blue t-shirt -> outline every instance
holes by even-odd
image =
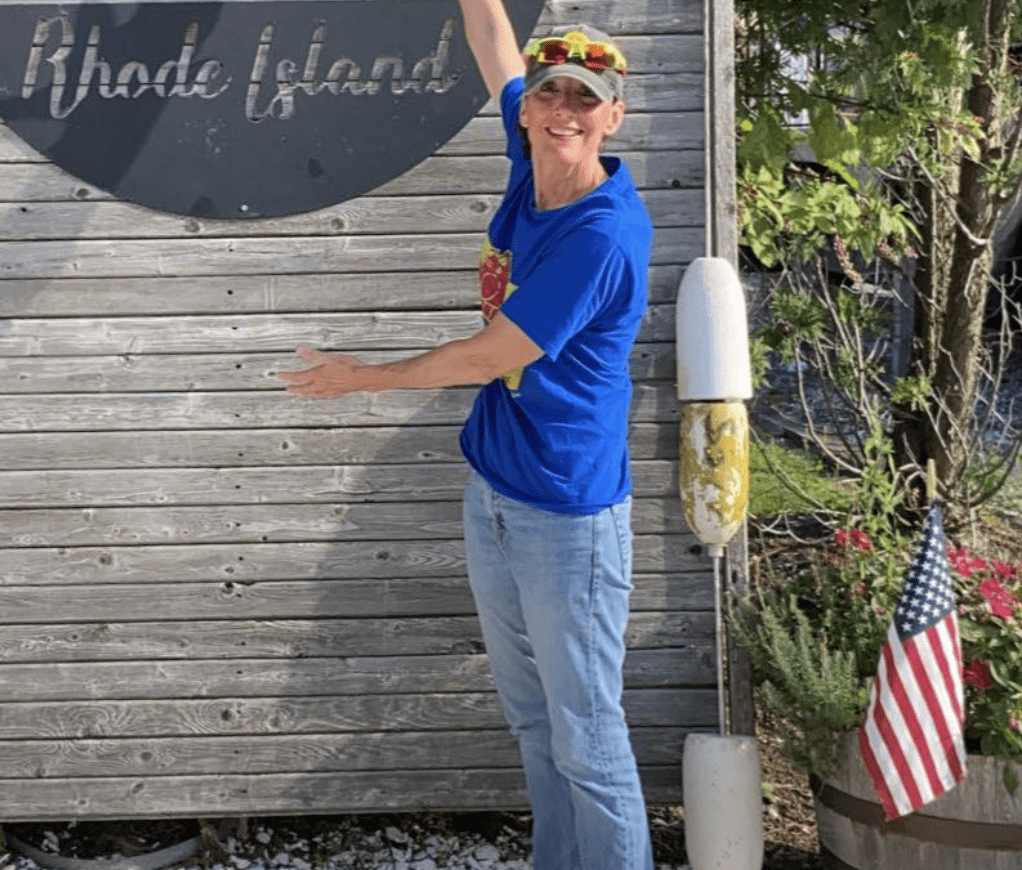
[[[509,373],[481,388],[461,436],[461,447],[469,463],[502,495],[543,509],[568,514],[592,514],[623,500],[631,490],[627,445],[628,416],[631,394],[629,355],[647,303],[647,282],[652,226],[626,166],[616,157],[601,158],[609,179],[588,195],[566,207],[545,211],[535,209],[532,164],[525,156],[516,125],[524,89],[524,79],[511,79],[502,91],[501,106],[511,167],[505,198],[490,225],[480,258],[479,281],[484,315],[489,321],[499,309],[544,351],[544,356],[522,370]]]

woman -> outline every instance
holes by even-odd
[[[511,167],[505,198],[489,227],[480,262],[480,289],[487,326],[472,338],[451,342],[407,361],[366,366],[353,357],[299,348],[298,355],[316,365],[304,371],[280,373],[295,395],[330,397],[360,391],[484,384],[460,439],[472,472],[463,503],[469,576],[493,673],[511,729],[519,738],[532,809],[534,870],[652,870],[652,860],[644,802],[620,701],[631,565],[630,488],[626,435],[631,388],[627,360],[645,308],[651,225],[624,164],[599,153],[603,142],[623,122],[625,58],[604,33],[585,26],[530,44],[521,55],[501,0],[461,0],[467,37],[489,91],[501,106]]]

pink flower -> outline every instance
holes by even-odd
[[[1013,617],[1015,607],[1019,605],[1019,601],[996,580],[991,578],[981,582],[979,589],[981,593],[988,602],[994,615],[1007,620]]]
[[[848,545],[848,531],[843,529],[836,530],[834,536],[836,546],[844,547]]]
[[[1005,579],[1009,579],[1015,574],[1015,569],[1011,566],[996,559],[993,563],[993,569],[999,576]]]
[[[964,548],[956,549],[949,545],[948,550],[948,556],[951,561],[954,562],[967,558],[968,554],[967,550]]]
[[[868,534],[860,530],[852,530],[850,534],[852,544],[859,549],[865,551],[869,551],[874,547]]]
[[[994,598],[990,603],[990,608],[993,612],[993,616],[1001,616],[1001,620],[1010,620],[1015,613],[1015,609],[1011,604],[1009,598]]]
[[[1013,730],[1018,732],[1022,732],[1022,722],[1016,717],[1012,715],[1009,715],[1008,720],[1008,726]]]
[[[966,579],[970,578],[973,573],[972,563],[970,559],[967,549],[963,548],[955,549],[949,548],[948,552],[949,560],[952,566],[959,575]]]
[[[965,683],[983,690],[989,689],[992,684],[988,665],[980,659],[976,659],[964,669],[963,676]]]
[[[996,580],[991,578],[984,580],[980,583],[979,589],[981,593],[988,601],[996,597],[1002,596],[1007,594],[1002,585]]]

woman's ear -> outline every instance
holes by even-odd
[[[625,103],[619,98],[615,98],[611,106],[611,111],[604,129],[605,136],[612,136],[621,127],[625,113]]]

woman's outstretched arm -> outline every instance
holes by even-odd
[[[503,87],[510,79],[525,74],[525,65],[511,24],[501,0],[460,0],[465,25],[466,37],[491,97],[498,100]]]

